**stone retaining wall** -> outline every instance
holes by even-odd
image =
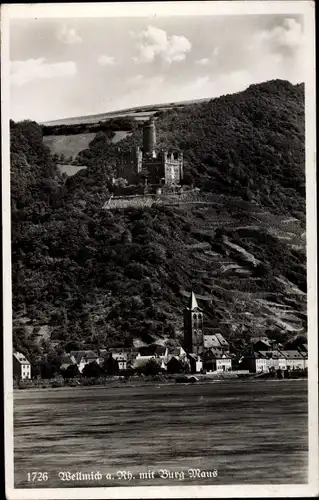
[[[109,199],[102,208],[109,210],[129,208],[129,207],[136,208],[140,208],[149,207],[155,205],[167,205],[186,206],[196,204],[204,204],[213,202],[213,196],[208,194],[203,195],[195,191],[187,192],[179,194],[172,194],[154,195],[156,194],[142,195],[116,196]]]

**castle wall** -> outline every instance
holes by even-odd
[[[149,207],[155,205],[172,205],[180,207],[186,207],[190,205],[205,204],[211,204],[214,199],[213,195],[202,195],[196,190],[184,192],[178,194],[164,194],[158,195],[154,194],[121,196],[114,196],[107,201],[103,207],[105,209],[109,210],[129,208],[140,208]]]
[[[179,160],[166,160],[165,165],[165,178],[166,184],[180,184],[182,180],[182,166],[183,164],[181,159],[177,159]]]
[[[162,179],[165,179],[165,163],[163,158],[159,157],[157,158],[144,158],[143,160],[142,169],[147,177],[148,184],[160,184]]]
[[[142,169],[142,152],[137,148],[127,152],[121,153],[117,161],[116,168],[116,174],[117,178],[123,178],[127,180],[129,184],[134,184],[138,182],[138,176]]]

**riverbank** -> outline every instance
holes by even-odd
[[[37,389],[64,388],[95,386],[106,386],[110,387],[131,386],[148,385],[153,383],[168,384],[173,384],[180,383],[184,384],[197,383],[195,384],[223,381],[227,381],[232,382],[236,381],[249,380],[255,381],[264,380],[286,380],[303,379],[307,378],[307,371],[303,370],[295,370],[295,371],[279,373],[276,372],[259,374],[251,373],[236,373],[230,372],[189,375],[176,375],[161,374],[152,376],[138,375],[133,375],[129,377],[117,376],[107,376],[95,378],[80,377],[69,379],[63,379],[63,377],[57,377],[53,379],[41,379],[23,380],[18,383],[14,382],[13,388],[16,390]]]

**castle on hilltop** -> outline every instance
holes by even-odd
[[[164,186],[179,186],[183,178],[183,154],[179,152],[170,152],[156,149],[156,131],[154,119],[152,118],[143,126],[143,148],[137,147],[129,151],[123,151],[119,150],[119,154],[116,165],[116,177],[125,179],[129,185],[136,185],[141,184],[159,189]]]

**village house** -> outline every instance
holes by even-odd
[[[299,351],[295,350],[285,350],[287,351],[282,351],[282,356],[284,356],[286,361],[286,369],[289,370],[303,369],[307,368],[308,365],[307,361],[307,357],[303,356]]]
[[[182,360],[186,357],[187,354],[183,347],[179,346],[167,346],[167,352],[168,352],[167,356],[167,360],[168,362],[170,358],[174,356]]]
[[[287,368],[286,358],[282,353],[282,352],[278,350],[275,350],[271,351],[259,351],[260,354],[266,358],[266,362],[267,370],[270,371],[278,370],[278,369],[282,370],[286,370]]]
[[[239,361],[240,369],[244,369],[243,370],[247,369],[251,372],[256,373],[267,372],[268,370],[268,364],[267,357],[261,353],[259,352],[251,352],[251,353],[245,356],[240,360]]]
[[[110,349],[100,349],[98,352],[99,357],[98,358],[98,365],[103,366],[105,359],[107,356],[111,356],[113,360],[117,362],[117,365],[118,371],[127,370],[129,364],[130,354],[130,349],[112,348],[108,348]]]
[[[166,365],[167,372],[171,374],[183,373],[188,371],[189,370],[190,372],[190,366],[187,358],[182,359],[182,358],[172,355]]]
[[[204,358],[204,369],[209,372],[227,372],[232,370],[232,359],[229,353],[225,353],[222,349],[213,347],[205,351]]]
[[[153,343],[146,346],[142,346],[138,348],[138,353],[142,356],[160,356],[167,357],[168,355],[168,349],[165,345],[157,343]]]
[[[85,350],[81,351],[71,351],[69,355],[74,357],[80,373],[82,373],[85,366],[90,363],[94,362],[98,363],[98,356],[93,351],[89,350]]]
[[[273,346],[272,343],[268,337],[265,336],[261,337],[253,337],[249,340],[252,346],[253,351],[269,351],[273,350]]]
[[[199,373],[203,371],[203,362],[201,356],[197,355],[199,354],[192,353],[188,353],[187,355],[188,363],[189,361],[190,371],[192,373]]]
[[[22,353],[15,351],[13,351],[13,376],[18,380],[32,379],[31,378],[31,365],[30,363]]]

